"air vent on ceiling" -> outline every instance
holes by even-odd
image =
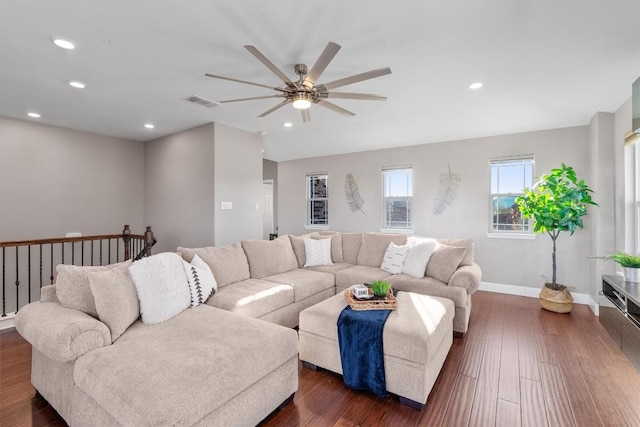
[[[189,102],[192,102],[205,107],[210,108],[215,106],[220,105],[220,103],[216,101],[211,100],[195,95],[193,95],[186,98]]]

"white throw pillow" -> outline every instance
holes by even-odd
[[[306,260],[304,266],[304,267],[317,266],[333,265],[331,254],[331,238],[318,240],[305,238],[304,240]]]
[[[143,323],[152,324],[163,322],[175,316],[190,306],[191,300],[191,295],[185,271],[181,257],[175,253],[166,252],[154,255],[135,262],[129,267],[129,271],[135,285],[140,303],[140,310]]]
[[[435,239],[425,238],[418,238],[410,237],[408,241],[409,251],[404,264],[402,272],[413,277],[422,278],[425,276],[427,266],[430,259],[436,248],[437,242]]]
[[[205,302],[211,295],[217,291],[217,284],[209,266],[196,254],[191,261],[191,263],[183,260],[183,265],[186,273],[191,295],[191,307],[195,307]]]
[[[409,245],[399,246],[392,242],[390,242],[387,248],[380,268],[385,271],[391,274],[399,274],[403,271],[403,267],[406,258],[409,251]]]

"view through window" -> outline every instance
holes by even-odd
[[[316,225],[329,225],[328,210],[328,174],[323,174],[321,175],[311,175],[307,176],[307,225],[313,226]]]
[[[383,170],[383,187],[384,209],[384,228],[401,228],[406,229],[412,227],[412,168],[404,168],[402,169],[389,169]]]
[[[532,155],[527,157],[490,160],[491,170],[491,215],[490,232],[507,232],[532,233],[532,228],[529,220],[524,218],[515,202],[516,198],[524,194],[524,188],[531,188],[533,180],[533,171],[534,159]]]

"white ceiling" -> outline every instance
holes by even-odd
[[[265,157],[277,161],[313,156],[588,124],[596,111],[615,112],[631,95],[631,83],[640,76],[640,0],[379,0],[321,1],[279,0],[260,1],[84,0],[1,0],[0,5],[0,115],[28,120],[27,111],[42,113],[39,122],[128,139],[145,141],[210,122],[219,122],[252,132],[263,132]],[[389,94],[387,102],[339,100],[333,102],[358,114],[350,119],[315,105],[310,108],[312,122],[303,125],[299,113],[288,105],[264,118],[255,117],[280,101],[263,100],[221,105],[209,109],[185,101],[192,94],[215,100],[272,94],[267,89],[204,77],[206,72],[282,87],[276,76],[242,47],[247,44],[254,45],[293,80],[295,63],[313,64],[329,40],[343,47],[318,81],[322,83],[389,65],[393,74],[344,87],[340,91]],[[78,47],[71,52],[53,46],[51,37],[62,37],[74,41]],[[72,89],[66,82],[76,79],[88,84],[85,90]],[[474,81],[484,81],[484,88],[472,92],[467,86]],[[152,131],[142,128],[147,121],[157,125]],[[286,120],[295,123],[291,129],[281,126]]]

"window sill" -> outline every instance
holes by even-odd
[[[307,230],[329,230],[331,226],[327,225],[306,225],[303,227]]]
[[[382,233],[395,234],[403,234],[412,235],[413,233],[413,229],[399,228],[382,228],[378,230]]]
[[[527,240],[531,240],[536,239],[537,235],[532,233],[492,233],[490,232],[486,234],[488,238],[503,239],[510,239]]]

